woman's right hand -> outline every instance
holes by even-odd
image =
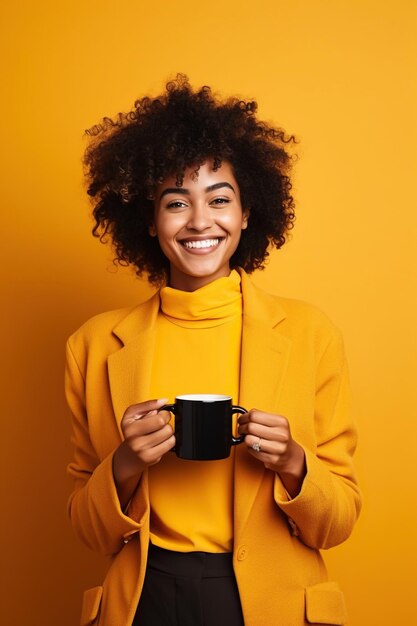
[[[115,452],[113,460],[113,472],[116,486],[122,506],[128,502],[144,469],[159,462],[164,454],[175,446],[175,438],[172,427],[169,423],[171,415],[168,411],[157,411],[168,402],[166,398],[158,400],[152,400],[132,405],[125,411],[121,423],[121,427],[124,437],[124,441]]]

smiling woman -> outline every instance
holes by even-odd
[[[85,155],[86,174],[96,222],[94,233],[105,241],[110,234],[118,262],[134,264],[139,275],[146,272],[151,283],[161,287],[169,276],[170,264],[162,249],[149,236],[151,226],[155,220],[155,200],[162,201],[155,194],[175,189],[178,201],[183,202],[193,192],[203,164],[215,174],[225,161],[222,178],[215,177],[209,185],[225,181],[232,185],[235,195],[250,216],[249,228],[244,232],[230,261],[231,268],[240,267],[249,272],[264,266],[270,244],[278,248],[285,243],[287,231],[293,227],[294,206],[289,175],[291,165],[290,146],[295,142],[293,137],[256,119],[256,101],[245,102],[237,98],[219,101],[207,86],[194,93],[185,77],[178,74],[177,80],[168,83],[166,93],[152,99],[147,97],[136,101],[134,110],[126,114],[119,114],[115,120],[107,119],[86,132],[94,138]],[[214,204],[221,205],[227,201],[219,198]],[[183,185],[187,173],[187,183]]]
[[[86,544],[113,557],[104,584],[85,592],[81,624],[129,626],[233,626],[345,624],[344,599],[335,582],[329,582],[320,550],[339,544],[350,535],[361,505],[352,465],[356,436],[349,412],[346,363],[340,333],[322,313],[307,304],[267,294],[253,284],[247,274],[264,266],[270,247],[282,246],[295,217],[289,175],[291,136],[256,119],[256,102],[216,99],[207,86],[195,92],[181,74],[159,98],[141,98],[132,112],[94,127],[89,134],[99,136],[86,151],[85,162],[95,221],[94,235],[110,236],[120,263],[131,263],[159,289],[148,301],[132,309],[121,309],[95,316],[71,336],[67,345],[66,393],[73,418],[74,461],[68,467],[75,484],[68,508],[75,530]],[[228,405],[225,425],[215,406],[190,412],[191,442],[224,437],[227,452],[211,461],[200,455],[182,458],[178,445],[185,430],[174,398],[195,396],[221,400]]]
[[[230,274],[230,261],[239,243],[242,230],[247,229],[249,209],[242,210],[239,188],[230,164],[226,161],[214,172],[212,158],[196,169],[195,165],[185,170],[183,187],[176,187],[172,176],[156,187],[154,221],[150,228],[150,235],[158,237],[159,245],[170,263],[170,286],[185,291],[193,291],[217,279]],[[198,177],[194,175],[197,169]]]

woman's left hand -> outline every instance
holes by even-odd
[[[288,492],[293,498],[300,491],[306,472],[305,456],[303,448],[292,438],[289,422],[284,416],[267,413],[256,409],[252,409],[239,417],[239,434],[244,434],[249,453],[264,464],[266,468],[278,473]]]

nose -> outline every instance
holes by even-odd
[[[191,208],[191,212],[187,224],[187,228],[190,230],[203,231],[213,225],[213,217],[210,208],[204,202],[194,204]]]

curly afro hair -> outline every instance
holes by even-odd
[[[160,287],[169,277],[169,263],[162,251],[156,238],[150,237],[149,230],[154,214],[153,194],[156,186],[168,176],[176,175],[176,185],[182,186],[185,170],[193,165],[197,177],[199,167],[208,159],[212,159],[214,171],[219,168],[223,160],[227,160],[231,165],[240,190],[242,206],[250,211],[248,228],[243,231],[238,247],[230,260],[231,269],[240,265],[248,274],[258,268],[263,269],[271,246],[279,248],[283,245],[295,219],[289,174],[292,159],[287,147],[296,140],[281,130],[256,119],[256,101],[245,102],[235,97],[222,101],[214,95],[208,85],[193,91],[186,76],[178,74],[175,80],[167,83],[165,93],[155,98],[145,97],[135,102],[133,110],[125,114],[121,113],[114,119],[106,118],[85,133],[93,138],[85,152],[84,163],[89,195],[92,199],[95,224],[92,233],[105,243],[110,235],[116,254],[116,261],[123,265],[134,264],[138,275],[147,272],[149,283]]]

